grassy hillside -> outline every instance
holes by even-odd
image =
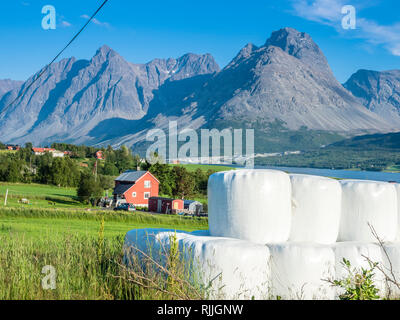
[[[400,149],[400,133],[390,133],[388,134],[379,134],[358,136],[353,138],[337,142],[331,145],[333,147],[349,148],[358,149],[368,150],[375,149]]]

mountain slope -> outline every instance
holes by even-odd
[[[393,125],[397,125],[400,121],[400,70],[385,71],[381,72],[366,70],[360,70],[352,75],[348,81],[343,85],[358,98],[360,102],[370,110],[377,114]]]
[[[8,92],[14,89],[16,89],[20,87],[23,83],[22,81],[15,81],[8,79],[4,79],[6,80],[0,80],[0,99]]]
[[[323,54],[317,46],[308,35],[289,28],[285,28],[272,34],[271,38],[267,40],[266,45],[260,48],[253,47],[250,51],[248,46],[244,49],[248,53],[215,76],[214,83],[208,87],[210,93],[218,88],[222,88],[212,97],[220,107],[216,117],[226,120],[238,120],[245,116],[252,120],[263,120],[267,122],[272,122],[276,120],[283,121],[288,129],[297,130],[303,126],[316,130],[349,131],[372,130],[388,130],[390,126],[377,116],[367,110],[335,79]],[[231,84],[235,86],[224,85],[224,83]],[[203,92],[198,96],[204,96]]]
[[[353,138],[344,140],[333,144],[328,147],[344,147],[354,149],[368,150],[381,149],[400,149],[400,132],[396,132],[398,133],[379,134],[358,136]]]
[[[159,128],[168,130],[168,120],[177,120],[181,127],[189,126],[194,129],[205,128],[256,128],[256,151],[276,150],[277,146],[284,148],[301,148],[309,141],[318,141],[319,145],[339,140],[337,133],[347,136],[372,132],[389,132],[395,127],[361,105],[359,101],[336,80],[322,52],[308,35],[289,28],[286,28],[273,33],[264,46],[258,47],[252,44],[246,45],[232,61],[221,71],[207,78],[187,91],[180,90],[181,96],[175,94],[175,90],[170,90],[169,84],[163,85],[150,105],[149,113],[139,122],[120,123],[123,127],[136,129],[123,131],[123,136],[110,136],[106,142],[117,146],[124,144],[131,146],[143,141],[149,128]],[[96,128],[91,134],[96,136],[98,132]],[[110,123],[100,123],[100,128]]]
[[[62,141],[87,142],[86,134],[100,122],[108,119],[119,118],[129,120],[141,119],[148,112],[149,104],[153,97],[153,91],[159,88],[164,82],[180,80],[198,75],[216,72],[219,68],[212,56],[188,54],[176,60],[172,59],[165,60],[157,59],[145,65],[138,65],[127,62],[117,53],[108,47],[103,46],[90,61],[72,59],[65,59],[53,65],[38,82],[33,85],[13,107],[9,109],[4,117],[0,121],[0,140],[22,142],[31,141],[36,144],[48,143],[55,140]],[[0,109],[17,96],[18,90],[13,90],[9,95],[0,101]],[[29,79],[23,86],[24,89],[33,79]]]

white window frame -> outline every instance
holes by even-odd
[[[151,193],[149,192],[145,192],[144,195],[144,199],[146,199],[146,200],[150,198],[151,197]],[[148,196],[148,197],[145,196],[149,195]]]
[[[144,188],[149,189],[151,189],[151,181],[149,180],[145,180],[144,183]]]
[[[132,192],[132,197],[135,198],[137,197],[137,193],[136,192]]]

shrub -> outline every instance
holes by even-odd
[[[342,264],[348,273],[347,277],[341,280],[337,280],[329,281],[335,286],[339,288],[343,289],[344,293],[342,293],[339,297],[340,300],[375,300],[380,299],[379,292],[374,283],[373,279],[375,274],[374,273],[379,263],[373,263],[368,261],[370,268],[366,269],[362,268],[359,270],[352,268],[350,261],[343,259]]]

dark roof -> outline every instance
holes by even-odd
[[[147,173],[147,171],[136,171],[128,170],[130,171],[125,171],[125,172],[115,179],[115,181],[126,182],[135,182]]]
[[[114,190],[114,193],[113,194],[119,195],[123,194],[127,191],[132,187],[132,184],[121,184],[117,186],[116,186]]]
[[[193,203],[200,204],[202,204],[198,201],[192,200],[184,200],[184,204],[187,205],[189,205]]]

